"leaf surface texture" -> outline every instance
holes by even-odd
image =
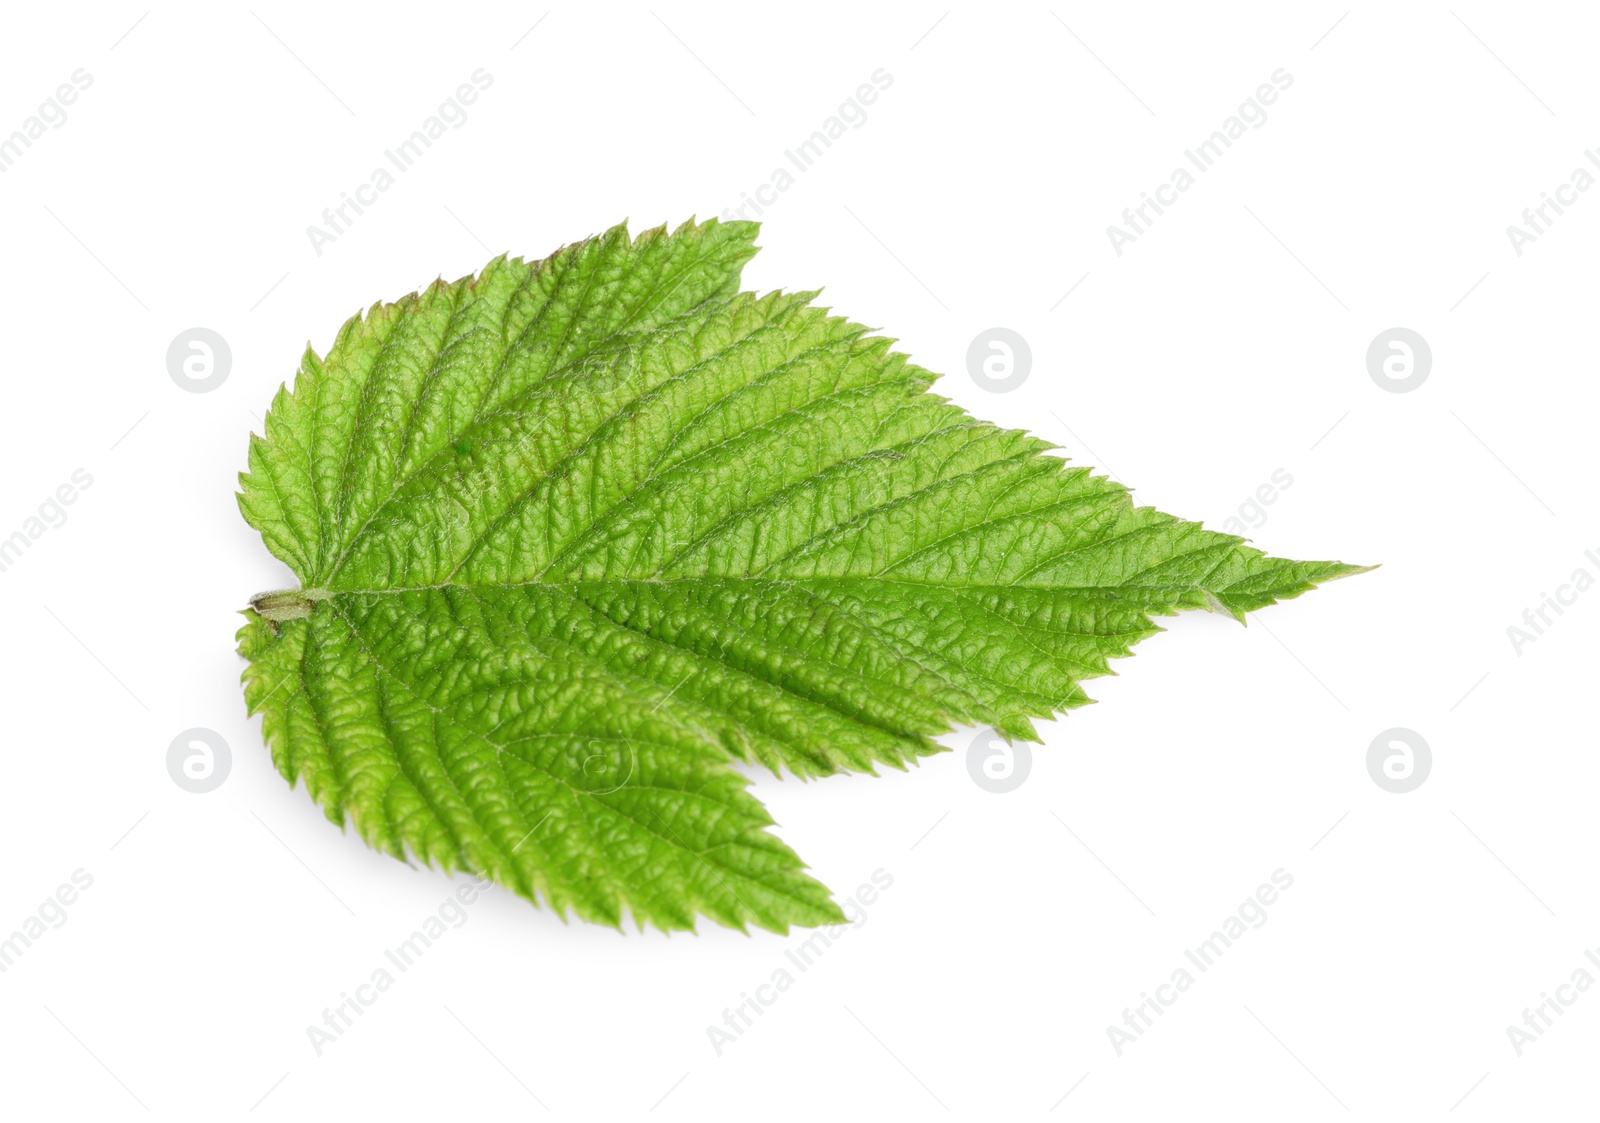
[[[590,921],[691,929],[699,915],[739,928],[840,923],[839,907],[778,838],[733,761],[805,777],[904,765],[939,750],[932,738],[958,724],[989,724],[1009,737],[1034,738],[1031,721],[1089,702],[1081,684],[1157,629],[1152,617],[1197,607],[1243,615],[1358,568],[1271,558],[1239,540],[1134,504],[1123,487],[1050,454],[1047,442],[977,420],[929,390],[934,378],[866,329],[815,305],[813,293],[741,293],[740,268],[754,253],[755,224],[709,222],[630,237],[624,225],[535,262],[499,257],[477,275],[373,308],[346,323],[325,359],[307,349],[293,388],[279,390],[241,478],[240,510],[306,590],[309,614],[274,620],[250,610],[239,637],[249,709],[260,713],[276,767],[375,848],[450,870],[481,872],[526,897]]]

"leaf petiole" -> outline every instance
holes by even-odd
[[[297,589],[260,593],[250,599],[250,606],[259,616],[275,624],[312,615],[316,601],[326,599],[331,595],[327,590],[319,589],[301,590]]]

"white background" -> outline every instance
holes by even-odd
[[[1593,1108],[1600,993],[1585,993],[1519,1057],[1505,1032],[1600,947],[1593,691],[1600,592],[1587,592],[1519,655],[1505,631],[1600,548],[1595,508],[1594,262],[1600,191],[1591,191],[1518,257],[1505,231],[1600,145],[1591,15],[1576,5],[1059,6],[814,4],[658,7],[296,4],[13,6],[0,39],[0,133],[16,128],[78,67],[94,84],[1,178],[5,343],[0,538],[18,529],[80,467],[94,482],[0,579],[6,777],[0,788],[0,937],[82,868],[94,883],[0,978],[0,1095],[7,1117],[168,1118],[631,1118],[1001,1117],[1318,1119],[1573,1117]],[[967,776],[968,730],[912,773],[800,783],[756,776],[783,835],[842,898],[880,868],[894,885],[803,974],[784,958],[807,935],[622,933],[558,919],[496,889],[319,1058],[305,1032],[447,897],[451,881],[366,850],[278,777],[242,704],[233,635],[248,595],[292,583],[234,508],[248,434],[308,340],[321,352],[355,309],[473,270],[502,250],[535,257],[628,217],[636,230],[736,206],[879,67],[894,84],[769,210],[746,287],[827,287],[827,304],[886,331],[977,415],[1034,430],[1137,489],[1138,500],[1220,527],[1280,467],[1293,477],[1251,537],[1275,554],[1383,565],[1237,624],[1220,616],[1186,615],[1090,691],[1101,703],[1046,726],[1024,784],[995,796]],[[495,79],[468,115],[319,257],[305,231],[480,66]],[[1121,257],[1105,231],[1280,67],[1294,85]],[[1294,887],[1120,1057],[1106,1033],[1279,867]],[[1016,392],[986,393],[965,371],[968,343],[998,324],[1029,340],[1034,367]],[[1367,375],[1367,344],[1396,325],[1430,341],[1434,368],[1420,390],[1386,393]],[[167,374],[169,341],[198,324],[228,339],[233,369],[214,393],[186,393]],[[214,793],[190,795],[167,776],[168,743],[198,725],[232,746],[232,773]],[[1433,771],[1410,795],[1385,792],[1367,774],[1368,743],[1394,725],[1427,739]],[[706,1029],[785,965],[796,983],[719,1057]]]

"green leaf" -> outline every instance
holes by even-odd
[[[533,263],[499,257],[479,274],[371,309],[346,323],[325,359],[307,349],[293,391],[279,390],[241,478],[240,510],[300,580],[302,589],[257,598],[239,635],[249,709],[260,713],[276,767],[374,847],[446,869],[483,873],[531,900],[592,921],[691,929],[698,914],[738,928],[840,923],[843,913],[781,841],[733,761],[807,777],[901,766],[940,749],[931,738],[959,724],[989,724],[1009,737],[1034,738],[1031,721],[1089,702],[1080,685],[1157,629],[1151,617],[1197,607],[1243,615],[1357,567],[1273,559],[1233,538],[1134,504],[1121,486],[1048,454],[1046,442],[981,422],[928,390],[934,378],[865,329],[812,304],[814,294],[740,293],[739,270],[754,253],[755,224],[709,222],[629,237],[624,225]]]

